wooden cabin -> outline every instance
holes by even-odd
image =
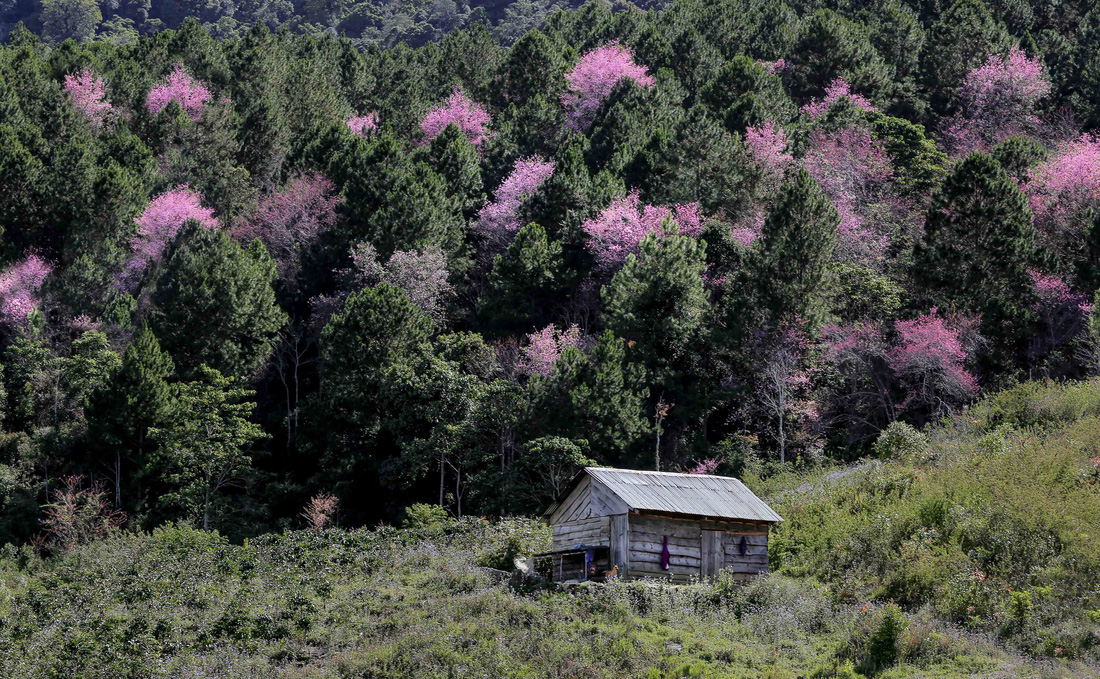
[[[768,572],[768,534],[771,524],[784,520],[737,479],[726,477],[591,467],[581,471],[543,516],[553,529],[552,551],[535,555],[535,569],[553,580],[603,580],[608,572],[623,578],[659,577],[685,583],[693,577],[710,577],[725,569],[746,580]]]

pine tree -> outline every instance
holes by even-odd
[[[770,121],[783,125],[791,121],[798,112],[784,89],[782,79],[763,65],[746,56],[739,56],[726,63],[702,92],[701,99],[714,113],[717,118],[724,120],[727,129],[733,132],[743,133],[746,127]]]
[[[537,30],[532,30],[519,39],[510,49],[498,72],[495,87],[497,91],[497,104],[501,109],[512,103],[521,107],[536,95],[552,99],[559,97],[565,86],[564,71],[570,55],[566,53],[545,34]]]
[[[150,433],[160,444],[158,455],[164,478],[171,490],[159,497],[161,506],[179,506],[186,517],[199,523],[203,530],[209,530],[217,518],[217,509],[222,499],[219,494],[228,488],[240,484],[251,465],[251,448],[256,442],[268,438],[260,426],[249,420],[257,404],[248,401],[255,396],[255,391],[234,387],[234,381],[205,366],[200,366],[197,380],[179,384],[174,395],[178,406],[174,417],[164,427],[152,429]]]
[[[231,377],[248,377],[262,367],[270,355],[277,334],[286,322],[286,316],[277,304],[273,286],[277,276],[274,262],[258,240],[245,250],[222,232],[204,228],[192,220],[184,227],[165,260],[163,271],[152,296],[151,326],[185,378],[194,375],[200,366],[206,365]]]
[[[320,478],[345,485],[366,486],[379,475],[379,465],[398,454],[400,443],[380,436],[388,416],[397,414],[394,409],[411,409],[414,396],[405,393],[406,401],[400,403],[400,392],[387,402],[381,397],[392,374],[408,375],[408,366],[420,366],[430,352],[431,320],[409,301],[402,291],[384,282],[350,295],[342,311],[333,316],[322,332],[321,340],[323,367],[321,388],[307,404],[305,421],[309,427],[307,449],[317,451]]]
[[[709,305],[703,282],[705,267],[705,244],[688,237],[670,234],[651,234],[642,240],[639,255],[629,255],[624,266],[603,290],[601,295],[605,306],[605,323],[616,335],[634,343],[633,354],[646,366],[653,384],[675,389],[695,366],[703,350]]]
[[[468,220],[472,219],[486,200],[481,174],[480,160],[477,150],[455,125],[450,125],[427,146],[429,166],[444,179],[447,194],[452,198],[459,212]]]
[[[429,246],[439,246],[448,256],[452,271],[462,271],[465,265],[463,247],[464,224],[456,204],[447,194],[447,185],[443,179],[424,163],[418,163],[407,171],[399,174],[383,198],[379,207],[368,219],[365,238],[386,258],[398,250],[422,249]]]
[[[1003,51],[1012,43],[1003,25],[994,19],[985,3],[980,0],[957,0],[931,27],[921,61],[922,81],[924,86],[931,94],[931,103],[935,111],[941,114],[949,110],[967,73],[983,64],[990,54]]]
[[[495,324],[507,329],[526,331],[543,326],[551,320],[552,311],[562,302],[567,285],[560,241],[550,241],[544,228],[534,222],[521,229],[504,254],[496,257],[489,279],[490,287],[479,302],[479,310]]]
[[[711,214],[721,211],[736,215],[745,205],[749,198],[749,184],[747,180],[748,158],[738,140],[710,116],[702,105],[695,105],[673,134],[657,134],[625,171],[627,184],[640,185],[646,202],[661,205],[684,204],[698,201],[705,213]]]
[[[598,338],[594,347],[587,353],[574,349],[566,349],[558,361],[553,374],[547,380],[533,380],[528,387],[532,401],[525,430],[530,437],[552,435],[588,441],[593,458],[604,464],[636,464],[639,446],[649,427],[644,409],[647,395],[644,367],[628,359],[628,343],[607,330]]]
[[[22,143],[14,128],[0,122],[0,192],[5,197],[0,203],[0,231],[8,242],[13,244],[17,253],[36,240],[45,216],[42,198],[39,194],[45,170],[41,162]]]
[[[805,20],[799,30],[798,37],[787,60],[791,68],[792,94],[798,102],[823,96],[828,85],[838,78],[848,82],[855,91],[866,94],[876,100],[883,99],[891,94],[890,71],[872,44],[866,28],[830,10],[820,9]]]
[[[994,341],[994,361],[1009,361],[1025,337],[1029,321],[1032,278],[1027,271],[1038,263],[1035,231],[1027,198],[999,163],[987,155],[974,153],[961,162],[934,196],[925,221],[925,234],[914,253],[913,276],[934,304],[951,311],[980,313],[983,333]]]
[[[805,170],[800,170],[781,191],[764,223],[760,249],[749,268],[755,299],[753,303],[774,329],[801,321],[820,322],[824,314],[824,298],[827,288],[827,268],[836,240],[836,233],[840,220],[836,210],[817,184]]]
[[[151,447],[148,438],[149,430],[164,423],[172,408],[172,399],[168,381],[175,371],[172,359],[164,352],[152,331],[146,326],[141,329],[122,355],[121,365],[103,386],[92,395],[87,415],[89,426],[89,437],[93,446],[112,470],[114,478],[116,508],[124,507],[123,487],[127,485],[123,468],[124,461],[131,461],[139,470],[148,464],[146,457]],[[133,488],[137,480],[132,472],[129,486]],[[136,507],[135,500],[127,498],[127,506]]]

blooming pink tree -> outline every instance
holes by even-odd
[[[149,264],[159,261],[166,247],[176,236],[182,225],[189,220],[195,220],[207,228],[217,228],[218,222],[211,210],[201,205],[201,196],[186,185],[182,185],[153,198],[140,216],[135,219],[139,232],[131,241],[132,253],[120,277],[120,282],[125,286],[136,284],[142,273]]]
[[[338,201],[332,182],[320,174],[301,175],[294,179],[282,190],[263,197],[259,202],[255,214],[234,232],[234,236],[244,242],[258,237],[277,261],[281,277],[286,281],[292,280],[296,275],[300,262],[301,253],[306,250],[324,233],[333,227],[337,220],[336,208]]]
[[[377,129],[378,123],[378,115],[376,111],[363,116],[356,116],[349,119],[346,122],[347,127],[355,134],[361,137],[367,137]]]
[[[898,321],[895,326],[900,341],[888,354],[890,366],[901,384],[905,397],[898,407],[903,410],[907,409],[939,414],[975,395],[978,390],[977,380],[964,366],[967,356],[956,330],[948,327],[934,306],[929,313],[909,321]]]
[[[966,76],[960,90],[960,99],[963,110],[963,119],[954,122],[949,135],[957,140],[976,137],[981,143],[994,143],[1010,135],[1020,133],[1034,127],[1038,121],[1035,115],[1036,104],[1050,94],[1051,86],[1046,77],[1043,63],[1039,58],[1031,59],[1017,46],[1013,46],[1006,55],[992,54],[983,65],[970,71]]]
[[[395,251],[386,263],[380,260],[376,249],[369,242],[361,242],[353,248],[351,254],[353,269],[346,289],[356,289],[384,282],[403,291],[408,300],[440,327],[446,321],[446,307],[453,295],[454,289],[449,280],[446,255],[439,246],[429,246],[423,250]],[[347,295],[346,291],[329,303],[333,310],[339,309]]]
[[[616,40],[583,54],[573,69],[566,75],[567,89],[562,98],[563,104],[567,110],[569,123],[572,129],[583,131],[590,127],[600,106],[607,98],[620,80],[627,78],[644,88],[651,87],[655,81],[644,66],[636,65],[632,51]]]
[[[451,124],[456,124],[474,146],[478,146],[490,136],[486,128],[490,121],[490,115],[484,108],[469,98],[457,85],[443,105],[429,112],[422,121],[421,126],[426,142],[432,140]]]
[[[865,130],[857,127],[846,127],[831,133],[815,132],[811,135],[803,162],[805,169],[810,173],[833,202],[842,219],[838,230],[839,238],[835,256],[842,261],[865,263],[875,263],[883,260],[887,243],[885,238],[868,218],[871,214],[869,207],[880,202],[886,196],[893,173],[885,147]]]
[[[199,119],[204,105],[212,96],[207,87],[190,76],[181,63],[177,63],[170,74],[151,89],[147,97],[146,104],[148,111],[152,114],[158,113],[172,101],[176,101],[185,113],[194,121]]]
[[[698,202],[689,203],[668,208],[641,204],[637,191],[614,201],[595,218],[585,222],[582,227],[589,238],[588,246],[594,257],[598,266],[607,270],[617,269],[624,263],[628,255],[637,253],[642,239],[650,233],[660,233],[663,224],[667,219],[677,226],[681,235],[696,237],[702,234],[703,220]]]
[[[874,111],[878,110],[869,100],[862,96],[851,92],[850,86],[843,78],[837,78],[827,87],[825,97],[805,105],[800,110],[801,114],[809,121],[813,121],[825,114],[833,104],[843,99],[847,99],[854,107],[867,111]]]
[[[926,422],[973,397],[978,391],[977,380],[964,366],[968,356],[961,337],[972,319],[958,319],[950,324],[934,310],[913,320],[896,322],[893,333],[884,334],[879,327],[865,323],[848,326],[828,326],[821,331],[825,346],[823,358],[834,376],[827,397],[826,419],[846,427],[853,441],[866,440],[895,420],[903,416],[918,422]]]
[[[712,475],[716,473],[720,464],[718,460],[712,458],[703,460],[695,464],[687,473],[695,475]]]
[[[769,61],[757,60],[757,63],[767,71],[773,74],[781,74],[790,68],[790,66],[784,58],[780,58],[774,61]]]
[[[77,74],[67,74],[64,79],[64,86],[72,101],[74,108],[81,113],[93,128],[97,130],[101,129],[107,121],[114,116],[114,110],[112,106],[106,99],[106,88],[103,79],[87,68]]]
[[[782,128],[769,121],[757,126],[747,126],[744,139],[746,148],[756,165],[761,177],[761,188],[764,194],[772,193],[779,188],[786,172],[793,162],[793,156],[787,152],[788,140]]]
[[[1031,338],[1029,346],[1029,357],[1034,361],[1040,360],[1068,344],[1087,329],[1092,306],[1086,295],[1074,293],[1063,279],[1037,271],[1030,271],[1035,299],[1033,308],[1039,320],[1039,332]]]
[[[748,215],[732,227],[731,232],[734,241],[746,248],[751,247],[760,237],[762,233],[765,220],[765,216],[763,210],[756,210],[748,214]]]
[[[1061,146],[1050,159],[1033,170],[1023,187],[1034,213],[1036,226],[1046,241],[1053,241],[1055,249],[1060,250],[1079,242],[1082,226],[1087,221],[1085,217],[1089,208],[1100,208],[1100,137],[1084,134],[1079,139]]]
[[[23,259],[8,267],[0,276],[0,311],[8,322],[24,323],[39,304],[39,293],[45,280],[53,270],[53,266],[35,254],[30,254]]]
[[[521,227],[518,213],[524,202],[529,198],[552,176],[555,166],[555,162],[534,157],[517,160],[511,173],[496,190],[493,201],[487,204],[481,209],[475,229],[493,245],[498,247],[507,244]]]
[[[580,330],[576,324],[564,330],[558,330],[554,324],[549,324],[546,328],[528,335],[528,345],[522,349],[520,361],[517,367],[518,371],[529,376],[549,377],[555,364],[565,349],[570,348],[580,348],[582,340]]]

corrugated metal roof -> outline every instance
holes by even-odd
[[[781,517],[737,479],[730,477],[589,467],[584,471],[621,499],[633,510],[661,512],[719,518],[774,522],[784,521]]]

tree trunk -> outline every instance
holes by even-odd
[[[121,509],[121,449],[116,447],[115,483],[116,488],[115,491],[115,505],[116,509]]]
[[[455,491],[456,499],[456,508],[457,518],[462,519],[461,492],[461,472],[456,467],[456,486],[455,484],[456,492]]]
[[[441,508],[444,504],[445,472],[445,459],[441,454],[440,463],[440,478],[439,501],[439,505]]]

